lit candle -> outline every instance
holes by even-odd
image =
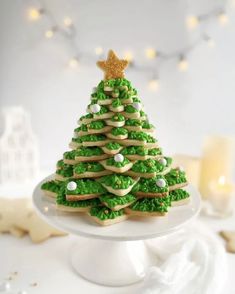
[[[234,139],[229,137],[211,136],[205,139],[203,149],[201,165],[200,182],[200,191],[204,199],[208,197],[211,191],[210,183],[217,181],[218,185],[218,180],[221,176],[225,176],[226,182],[232,182],[234,163],[235,148]],[[223,184],[223,189],[226,189]]]
[[[225,216],[232,213],[232,203],[234,192],[234,184],[231,183],[227,181],[225,176],[223,175],[219,177],[217,181],[212,181],[209,185],[210,192],[209,195],[208,199],[211,203],[215,211],[219,213],[223,216]]]

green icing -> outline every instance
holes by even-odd
[[[155,148],[149,149],[142,146],[127,146],[120,152],[124,155],[138,155],[143,156],[148,155],[153,156],[160,155],[162,154],[162,150],[159,148]]]
[[[128,99],[132,97],[131,93],[130,93],[126,91],[121,91],[119,97],[119,99],[123,100]]]
[[[81,132],[79,131],[87,132],[88,131],[87,126],[88,125],[83,124],[82,125],[74,129],[75,132]]]
[[[114,166],[118,168],[119,168],[123,167],[127,164],[131,162],[126,158],[123,158],[125,159],[121,162],[117,162],[113,159],[115,158],[110,158],[106,160],[106,164],[109,166]]]
[[[180,171],[179,169],[171,169],[171,171],[165,175],[165,177],[167,181],[169,186],[171,186],[177,184],[186,183],[187,181],[186,176],[184,171]]]
[[[128,139],[130,139],[142,141],[146,141],[148,143],[155,143],[156,141],[157,140],[148,134],[144,132],[138,131],[132,131],[128,133]]]
[[[125,118],[122,114],[118,113],[114,115],[113,115],[111,119],[113,122],[120,122],[125,121]]]
[[[73,195],[77,195],[92,194],[96,194],[105,193],[106,191],[100,183],[94,180],[88,179],[79,179],[77,180],[72,180],[77,183],[77,187],[75,190],[71,191],[66,188],[66,194]]]
[[[105,202],[109,208],[113,208],[118,205],[124,205],[132,202],[136,200],[136,198],[135,196],[131,194],[127,194],[127,195],[121,197],[113,195],[114,194],[106,194],[102,195],[98,198],[102,201],[100,202]]]
[[[117,98],[118,99],[114,99],[112,102],[112,107],[115,108],[116,108],[122,105],[122,104],[121,100]]]
[[[138,103],[142,101],[137,97],[133,97],[132,100],[133,98],[133,102],[138,102]]]
[[[105,81],[104,80],[103,89],[105,86],[112,87],[116,86],[116,80],[114,79],[110,79]]]
[[[164,176],[159,175],[157,176],[149,179],[141,178],[138,184],[139,184],[139,188],[138,186],[139,191],[147,193],[158,193],[167,192],[168,190],[168,185],[166,180],[166,182],[166,186],[164,187],[158,187],[156,183],[157,179],[163,179],[167,180],[165,178]]]
[[[142,110],[140,110],[140,115],[141,117],[146,116],[145,112]]]
[[[80,120],[82,121],[84,119],[89,119],[93,118],[93,114],[89,113],[83,116],[81,116]]]
[[[152,156],[161,155],[162,155],[162,149],[160,148],[151,148],[153,149],[148,149],[148,155]]]
[[[56,162],[58,163],[56,164],[57,168],[62,168],[66,166],[66,165],[63,161],[63,159],[60,160]]]
[[[82,143],[82,142],[81,138],[72,138],[72,142],[78,143]]]
[[[99,130],[105,127],[106,125],[105,121],[101,120],[99,121],[94,121],[87,125],[86,125],[88,129],[92,129]]]
[[[115,79],[115,86],[119,87],[122,86],[127,86],[128,88],[131,87],[131,82],[124,78],[119,78]]]
[[[138,200],[130,206],[131,209],[135,211],[152,212],[167,212],[168,210],[168,208],[171,204],[170,197],[158,197],[154,198],[143,198]]]
[[[100,163],[96,162],[81,162],[77,164],[74,167],[74,172],[77,174],[82,174],[86,172],[99,172],[104,170],[104,168]]]
[[[117,150],[122,146],[118,143],[114,142],[110,142],[106,144],[105,147],[110,150]]]
[[[120,152],[124,155],[139,155],[143,156],[148,154],[148,149],[141,146],[128,146],[126,147]]]
[[[124,214],[124,210],[122,209],[118,211],[113,211],[105,206],[106,207],[99,206],[97,207],[92,207],[90,211],[90,215],[98,218],[102,221],[110,219],[115,219],[115,218],[123,215]]]
[[[76,156],[83,156],[87,157],[92,156],[98,156],[104,154],[103,150],[99,147],[81,147],[77,150],[76,151]]]
[[[165,157],[167,163],[166,166],[162,165],[159,160],[152,159],[150,158],[146,160],[139,160],[134,163],[131,170],[138,173],[138,172],[143,173],[161,172],[162,171],[172,163],[172,158],[168,157]]]
[[[124,112],[131,113],[135,113],[139,111],[137,110],[136,109],[136,108],[129,104],[130,105],[126,105],[124,109],[126,111]]]
[[[63,154],[63,158],[65,159],[74,160],[77,152],[77,150],[71,150],[73,151],[68,151]]]
[[[164,166],[160,164],[157,160],[152,159],[149,159],[145,160],[138,160],[138,161],[134,163],[131,170],[138,173],[138,172],[143,173],[148,173],[159,172],[163,170],[164,168]]]
[[[154,128],[154,126],[146,121],[143,121],[142,124],[142,128],[145,129],[150,129]]]
[[[176,189],[178,190],[174,190],[169,192],[169,196],[171,199],[171,201],[179,201],[187,198],[191,195],[188,192],[182,189]]]
[[[134,180],[129,176],[114,174],[110,175],[104,176],[98,180],[100,181],[99,182],[106,185],[107,186],[111,187],[114,189],[126,189],[130,187],[130,186],[134,184]]]
[[[128,133],[128,139],[130,139],[142,141],[146,141],[147,135],[146,133],[142,132],[134,131],[132,131]]]
[[[41,189],[44,190],[50,191],[56,193],[58,193],[59,192],[61,187],[61,183],[57,182],[53,180],[49,181],[48,181],[44,183],[41,185]]]
[[[104,141],[106,138],[106,136],[101,134],[88,134],[90,135],[85,135],[80,137],[81,142],[89,142]]]
[[[110,98],[104,93],[100,92],[98,92],[96,96],[97,100],[105,100]]]
[[[123,135],[127,135],[128,133],[128,132],[125,128],[119,127],[115,127],[117,128],[113,128],[111,132],[112,135],[116,136]]]
[[[60,175],[64,177],[68,178],[73,176],[73,167],[69,165],[64,165],[62,168],[56,171],[56,174]]]
[[[141,126],[142,125],[142,121],[137,119],[127,119],[125,123],[126,126]]]
[[[62,189],[61,190],[58,194],[56,199],[56,203],[59,205],[62,205],[70,207],[75,207],[73,208],[79,207],[83,208],[88,207],[97,206],[101,204],[99,198],[89,199],[85,200],[73,201],[67,201],[66,198],[65,191],[66,190]]]

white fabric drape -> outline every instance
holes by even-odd
[[[227,277],[227,262],[224,248],[220,242],[212,232],[199,222],[195,222],[178,232],[168,236],[147,241],[148,245],[154,253],[156,257],[156,266],[151,267],[146,277],[140,290],[140,293],[147,294],[220,294]]]

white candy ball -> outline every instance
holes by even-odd
[[[156,185],[161,188],[165,187],[166,185],[166,181],[163,179],[159,179],[156,181]]]
[[[123,162],[124,158],[124,156],[123,155],[119,153],[120,154],[116,154],[114,157],[115,162]]]
[[[161,158],[160,157],[159,162],[161,165],[166,166],[167,164],[167,160],[165,158]]]
[[[143,108],[142,107],[141,103],[137,102],[135,102],[131,105],[138,111],[139,111]]]
[[[72,191],[76,190],[77,186],[76,182],[72,181],[67,184],[67,189],[71,191]]]
[[[93,87],[92,92],[93,93],[95,93],[97,91],[97,87]]]
[[[90,104],[90,109],[92,113],[98,113],[100,111],[101,107],[99,104],[92,104],[91,106]]]

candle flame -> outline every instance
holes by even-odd
[[[219,185],[224,186],[225,184],[225,176],[220,176],[218,181]]]

